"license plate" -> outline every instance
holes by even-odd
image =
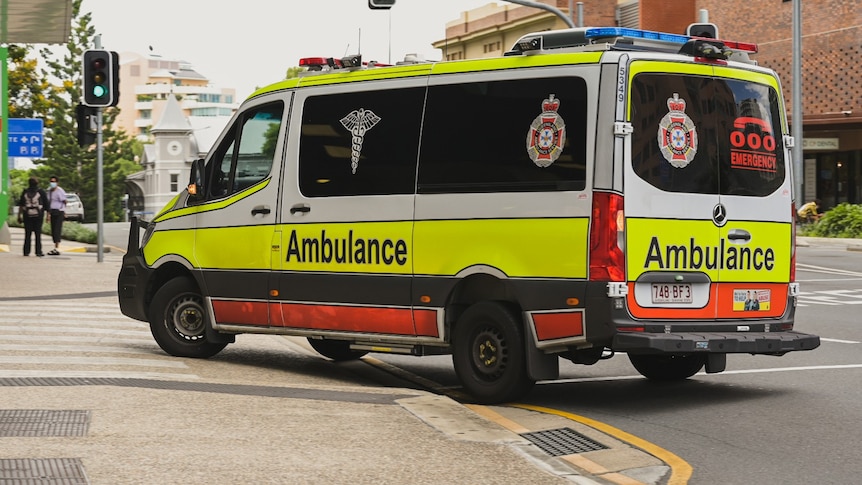
[[[652,303],[656,304],[661,303],[693,303],[691,283],[670,284],[660,283],[652,283]]]

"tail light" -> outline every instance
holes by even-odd
[[[591,230],[590,235],[590,245],[589,276],[591,281],[625,281],[625,260],[624,255],[625,233],[625,219],[623,209],[623,199],[621,195],[605,192],[595,192],[593,197]]]

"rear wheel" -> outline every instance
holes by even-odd
[[[228,343],[214,343],[207,340],[205,331],[208,320],[203,300],[195,283],[190,278],[181,277],[170,280],[157,291],[150,305],[149,316],[151,333],[160,347],[169,354],[180,357],[207,358],[218,354]]]
[[[346,361],[358,359],[367,354],[367,351],[351,350],[349,341],[322,339],[318,339],[308,338],[308,341],[312,348],[322,355],[336,361]]]
[[[512,310],[500,302],[486,301],[475,304],[466,309],[457,322],[454,331],[453,365],[457,375],[467,392],[473,396],[478,403],[496,403],[509,401],[522,397],[535,383],[528,376],[526,366],[526,355],[521,321]]]
[[[632,364],[639,373],[645,377],[653,380],[668,381],[681,380],[689,378],[699,372],[706,362],[706,354],[681,354],[659,355],[637,355],[629,354],[629,358]]]

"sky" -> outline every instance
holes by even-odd
[[[236,2],[214,2],[210,0],[150,0],[133,2],[124,0],[83,0],[81,12],[91,12],[96,34],[101,34],[101,48],[120,52],[153,53],[170,60],[188,61],[196,71],[208,78],[213,85],[222,88],[236,88],[237,100],[242,100],[255,89],[283,79],[288,68],[297,66],[301,57],[341,57],[361,51],[364,61],[373,60],[386,63],[402,60],[407,53],[419,53],[429,60],[439,60],[443,54],[430,43],[445,38],[445,23],[458,19],[462,12],[488,4],[506,2],[487,0],[398,0],[391,10],[369,10],[366,0],[243,0]]]

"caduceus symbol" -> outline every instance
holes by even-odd
[[[341,124],[352,133],[351,158],[351,163],[352,173],[355,174],[358,167],[361,151],[365,133],[376,125],[382,119],[371,111],[362,108],[353,111],[340,120]]]

